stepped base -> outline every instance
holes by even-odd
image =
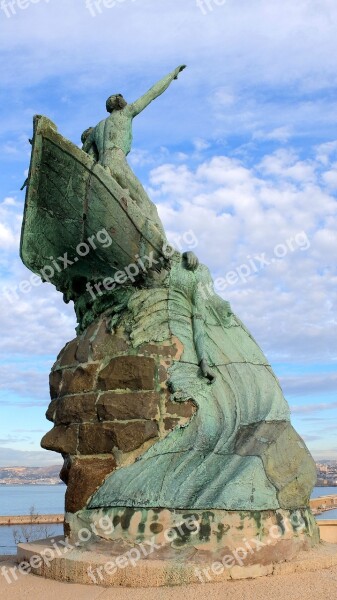
[[[72,523],[72,538],[66,542],[63,537],[18,545],[18,561],[27,561],[26,570],[51,579],[102,586],[153,587],[181,585],[258,577],[285,572],[292,572],[308,567],[337,564],[337,546],[333,544],[319,546],[318,528],[309,510],[297,511],[282,511],[282,521],[280,512],[267,511],[263,513],[237,513],[225,511],[212,511],[202,512],[134,509],[132,517],[125,518],[127,509],[118,508],[107,511],[94,520],[83,519],[83,511],[77,517],[77,523]],[[302,511],[303,527],[294,527],[295,512],[298,520]],[[106,524],[113,521],[115,525],[108,534]],[[323,563],[317,563],[316,557],[324,558]],[[105,528],[105,540],[101,535]],[[114,510],[114,514],[105,514]]]

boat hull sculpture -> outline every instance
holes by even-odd
[[[87,154],[58,133],[56,125],[45,116],[35,116],[31,162],[29,172],[20,249],[21,259],[29,269],[54,285],[64,287],[66,283],[70,284],[77,277],[85,277],[92,280],[114,275],[117,271],[126,267],[135,260],[136,255],[143,256],[153,253],[155,259],[163,259],[163,247],[165,240],[160,230],[161,225],[154,205],[141,210],[129,196],[127,190],[121,188],[108,171]],[[88,240],[92,239],[101,231],[106,231],[111,239],[111,244],[104,246],[96,243],[94,248]],[[53,261],[65,256],[69,259],[67,264],[58,263],[59,270]],[[81,244],[85,244],[91,251],[87,251]]]

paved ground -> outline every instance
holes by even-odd
[[[0,562],[0,600],[131,600],[259,600],[317,600],[321,597],[325,600],[337,600],[337,567],[319,571],[288,575],[265,577],[259,579],[201,585],[195,585],[186,587],[138,589],[122,588],[106,588],[63,583],[49,580],[32,575],[20,576],[18,580],[9,584],[2,574],[1,568],[5,566],[9,568],[14,565],[14,560],[2,558]]]

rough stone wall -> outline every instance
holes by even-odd
[[[188,423],[196,409],[192,402],[176,403],[172,401],[167,387],[168,375],[167,369],[172,365],[172,361],[180,359],[182,351],[178,340],[172,338],[162,343],[143,344],[135,350],[125,329],[121,327],[112,333],[108,330],[109,318],[103,314],[80,336],[68,343],[59,354],[50,374],[50,387],[51,401],[46,414],[47,418],[54,423],[54,428],[45,435],[41,443],[44,448],[62,453],[65,462],[59,477],[69,486],[66,493],[66,512],[74,513],[85,507],[88,499],[110,473],[118,467],[133,463],[136,458],[158,440],[164,437],[176,426]]]

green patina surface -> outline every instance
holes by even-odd
[[[131,340],[134,355],[142,344],[171,341],[174,335],[183,349],[182,355],[171,366],[167,383],[174,401],[182,402],[192,399],[198,410],[186,425],[176,428],[142,454],[133,464],[119,468],[109,476],[90,500],[88,507],[92,510],[122,506],[130,508],[123,516],[126,531],[137,507],[150,508],[253,511],[259,527],[259,511],[306,507],[316,479],[315,465],[303,441],[291,426],[288,406],[278,382],[266,358],[249,332],[227,303],[212,291],[212,279],[207,267],[167,251],[164,231],[155,207],[124,160],[130,145],[131,119],[166,89],[183,68],[178,67],[133,105],[118,105],[117,95],[109,99],[112,114],[95,128],[91,128],[84,142],[85,153],[58,134],[55,125],[44,117],[36,117],[21,243],[21,256],[26,266],[62,291],[66,302],[74,300],[79,333],[109,308],[111,336],[117,323],[122,323]],[[93,288],[108,277],[111,289]],[[210,525],[205,516],[202,526],[203,535],[207,538]],[[142,269],[136,257],[151,258]],[[84,244],[90,249],[83,257],[79,250]],[[137,274],[129,269],[136,262]]]
[[[139,207],[103,166],[59,134],[55,125],[47,117],[37,116],[34,120],[34,135],[20,247],[21,258],[27,267],[46,281],[53,283],[63,294],[66,303],[73,299],[81,331],[111,304],[110,293],[101,285],[97,291],[93,286],[109,278],[109,285],[114,287],[116,294],[125,295],[125,290],[115,279],[117,272],[132,287],[133,282],[142,283],[142,270],[138,264],[138,272],[131,281],[126,270],[136,263],[136,256],[153,256],[154,269],[160,270],[165,262],[163,251],[166,242],[161,223],[154,206],[149,200]],[[88,292],[87,283],[91,286]]]
[[[186,511],[162,509],[136,508],[132,511],[124,507],[113,507],[109,509],[85,510],[68,516],[74,536],[84,527],[90,530],[94,524],[97,535],[107,540],[118,540],[122,538],[129,544],[139,543],[151,537],[159,547],[172,546],[177,549],[188,547],[214,553],[225,548],[229,551],[242,546],[243,533],[245,538],[252,540],[258,539],[261,543],[260,550],[264,545],[268,554],[272,544],[282,541],[299,539],[314,546],[318,541],[318,528],[309,508],[291,511],[282,509],[265,511],[226,511],[222,510]],[[113,529],[104,526],[111,521],[115,524]],[[127,521],[129,528],[124,528]]]
[[[302,440],[291,426],[288,406],[278,382],[262,352],[251,335],[231,310],[229,304],[213,293],[204,290],[211,290],[211,279],[208,269],[201,264],[194,271],[186,269],[180,255],[176,255],[171,261],[171,269],[162,287],[155,289],[142,289],[129,299],[128,309],[134,347],[148,341],[162,341],[174,334],[185,347],[180,361],[175,362],[170,370],[170,387],[173,399],[179,403],[191,398],[196,403],[198,410],[187,426],[175,428],[166,438],[156,443],[133,464],[118,470],[109,476],[90,501],[89,508],[95,509],[104,506],[119,506],[243,510],[260,510],[306,506],[316,477],[314,463]],[[201,374],[198,365],[204,359],[217,377],[212,385]]]
[[[154,100],[164,93],[185,67],[181,65],[159,81],[135,102],[128,104],[120,93],[107,98],[106,106],[109,116],[84,132],[82,136],[83,146],[82,150],[58,134],[56,125],[45,116],[35,116],[32,154],[29,172],[20,249],[21,258],[26,266],[47,281],[51,281],[64,295],[65,301],[75,300],[80,329],[84,329],[97,314],[100,306],[92,307],[94,297],[87,293],[87,284],[96,284],[107,278],[114,279],[116,274],[128,268],[137,261],[136,257],[154,256],[157,272],[163,267],[164,260],[163,247],[166,243],[164,230],[155,206],[151,201],[141,183],[133,173],[126,160],[132,141],[132,121]],[[142,280],[141,267],[132,282]],[[85,244],[89,249],[85,255]]]

